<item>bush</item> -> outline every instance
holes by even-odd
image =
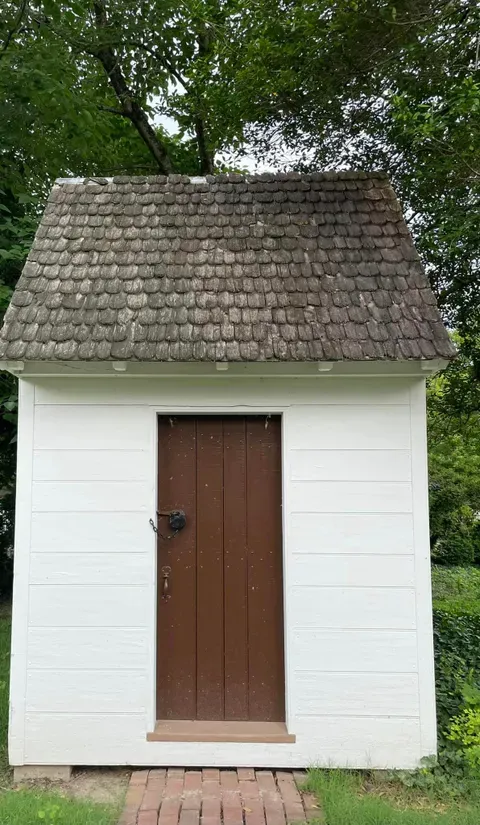
[[[470,593],[476,586],[478,579],[474,576],[474,584],[467,584],[461,571],[449,571],[450,575],[434,573],[434,589],[445,597],[441,600],[434,600],[434,632],[436,693],[439,752],[437,773],[444,777],[461,792],[465,792],[472,782],[478,779],[479,768],[476,762],[475,738],[480,706],[480,600],[461,595],[454,598],[448,598],[451,592],[460,589]],[[469,708],[473,713],[465,713]]]
[[[459,598],[450,600],[434,600],[434,634],[437,710],[440,738],[449,725],[452,718],[460,713],[464,706],[464,685],[468,683],[477,684],[480,689],[480,601]]]
[[[445,567],[437,565],[432,565],[432,580],[433,596],[436,602],[447,600],[454,600],[458,603],[458,599],[472,602],[475,600],[480,600],[480,569],[471,566],[465,567]],[[467,613],[475,607],[469,608],[467,605]]]

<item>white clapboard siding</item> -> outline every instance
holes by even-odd
[[[33,466],[33,481],[116,481],[120,480],[131,481],[142,481],[150,479],[152,463],[149,451],[133,450],[68,450],[47,449],[35,451]]]
[[[80,381],[58,379],[37,379],[35,390],[36,405],[86,405],[97,404],[128,405],[132,404],[162,406],[173,409],[183,406],[193,409],[202,406],[255,404],[261,406],[294,404],[317,404],[394,405],[409,404],[409,390],[411,383],[409,379],[365,378],[330,379],[325,376],[294,380],[289,383],[283,378],[243,379],[232,379],[223,374],[210,379],[189,377],[177,379],[157,377],[114,380],[85,378]]]
[[[308,449],[314,446],[317,449],[331,449],[338,448],[346,450],[393,449],[410,449],[410,426],[409,407],[403,406],[381,407],[377,406],[339,405],[331,405],[323,407],[301,406],[295,407],[293,421],[289,420],[288,435],[290,449]]]
[[[289,615],[294,623],[294,627],[339,628],[377,628],[406,630],[415,628],[415,592],[411,589],[379,588],[302,586],[304,587],[292,587],[289,595],[290,605]]]
[[[320,717],[314,721],[307,716],[294,721],[297,744],[273,744],[252,743],[246,748],[230,743],[191,743],[166,742],[148,743],[144,734],[147,730],[144,714],[61,714],[30,712],[26,717],[25,763],[30,764],[91,764],[100,765],[123,764],[170,766],[177,763],[189,768],[207,764],[244,767],[254,764],[258,767],[289,767],[298,764],[305,765],[336,766],[347,768],[414,768],[420,759],[420,727],[417,718]]]
[[[146,512],[152,499],[152,485],[147,482],[119,481],[115,482],[110,481],[104,482],[97,481],[57,482],[37,481],[32,484],[32,512],[64,512],[77,513],[94,511],[101,512],[123,512],[127,511],[134,512],[139,511]]]
[[[137,713],[145,710],[145,702],[148,697],[148,687],[146,674],[142,672],[116,669],[111,671],[101,670],[60,670],[56,671],[30,670],[27,679],[27,698],[26,703],[27,711],[67,712],[126,713]]]
[[[328,450],[306,449],[299,449],[290,451],[290,476],[293,481],[364,481],[409,482],[411,477],[411,463],[410,450],[356,450],[334,449]]]
[[[413,380],[388,378],[236,379],[220,374],[211,379],[174,378],[40,379],[35,382],[34,466],[25,486],[34,503],[24,514],[31,527],[31,539],[18,548],[28,562],[29,587],[19,600],[26,617],[13,670],[22,676],[23,689],[14,702],[11,753],[17,764],[100,764],[250,766],[288,768],[315,764],[369,768],[413,768],[434,749],[434,724],[421,708],[433,703],[433,689],[425,678],[430,651],[419,658],[416,628],[418,604],[423,597],[413,574],[429,548],[414,543],[413,523],[426,517],[424,499],[415,486],[419,458],[411,455],[411,406]],[[156,411],[172,415],[282,412],[283,417],[286,680],[287,723],[297,742],[285,744],[254,743],[246,749],[233,743],[152,743],[145,740],[155,721],[156,538],[149,523],[156,509]]]
[[[297,706],[298,715],[316,716],[320,715],[355,716],[419,716],[418,695],[418,678],[416,674],[396,673],[330,673],[314,671],[304,671],[295,673],[295,690],[298,697]]]
[[[289,517],[287,525],[289,530],[289,545],[291,553],[346,553],[375,554],[379,556],[383,554],[412,554],[414,549],[413,536],[413,520],[411,514],[389,513],[292,513]]]
[[[41,585],[47,584],[110,585],[147,584],[154,581],[151,558],[149,554],[129,553],[121,554],[117,552],[99,553],[74,553],[61,552],[57,553],[32,553],[30,564],[30,583]]]
[[[150,512],[89,512],[88,516],[65,512],[33,512],[32,516],[31,533],[31,553],[60,552],[99,553],[111,550],[120,553],[136,553],[148,551],[153,547],[153,533],[149,522]]]
[[[394,512],[407,513],[412,511],[412,497],[411,484],[404,482],[316,481],[307,482],[296,481],[290,483],[289,496],[289,504],[292,512],[322,512],[331,513],[370,512],[389,513]]]
[[[307,667],[311,671],[349,672],[415,673],[418,666],[417,658],[416,635],[415,631],[362,630],[302,629],[291,632],[291,665],[293,670],[297,671]]]
[[[290,568],[292,584],[305,586],[314,585],[330,586],[413,587],[415,583],[415,568],[413,556],[390,556],[362,555],[308,554],[295,555]]]
[[[58,585],[31,585],[30,590],[29,619],[30,626],[77,627],[87,626],[110,627],[149,627],[151,620],[150,599],[150,588],[143,586],[100,586]]]
[[[134,755],[145,740],[146,730],[144,714],[117,714],[47,713],[29,712],[26,717],[25,764],[111,765],[120,764],[138,764],[135,760],[131,763],[129,754]],[[96,762],[91,761],[96,758]]]
[[[52,670],[68,669],[81,670],[101,670],[124,669],[127,665],[130,670],[146,670],[148,663],[148,635],[143,628],[111,628],[95,627],[30,627],[28,631],[28,668]]]
[[[89,406],[71,405],[62,406],[48,405],[36,407],[35,415],[35,449],[103,449],[134,450],[151,449],[151,413],[147,407],[135,406],[109,406],[93,405]]]

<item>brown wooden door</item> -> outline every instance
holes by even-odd
[[[281,509],[281,417],[163,416],[159,418],[158,461],[159,510],[183,509],[188,523],[174,539],[158,539],[157,704],[157,719],[285,721]],[[170,567],[168,600],[162,597],[162,567]],[[159,517],[159,529],[168,533],[168,519]]]

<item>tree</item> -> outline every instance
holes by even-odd
[[[478,287],[480,256],[478,228],[480,213],[480,8],[476,0],[399,0],[393,4],[384,0],[341,0],[337,3],[269,0],[254,6],[247,1],[240,4],[239,21],[231,22],[228,40],[235,44],[225,49],[219,83],[214,91],[217,108],[224,113],[226,133],[233,128],[249,139],[257,156],[272,165],[295,157],[297,167],[306,170],[325,167],[382,168],[388,172],[403,203],[412,233],[425,264],[446,323],[461,333],[461,349],[469,363],[468,380],[478,383],[480,372],[480,291]],[[453,369],[449,386],[453,392],[459,386]],[[478,410],[478,394],[470,394],[474,409]]]

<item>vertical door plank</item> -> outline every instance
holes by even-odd
[[[248,720],[248,651],[246,516],[246,422],[244,417],[230,417],[224,419],[224,576],[225,604],[224,609],[225,631],[225,720]]]
[[[176,719],[195,718],[196,707],[196,466],[195,419],[191,417],[165,417],[159,417],[158,460],[158,509],[184,509],[187,519],[186,527],[172,540],[158,539],[157,552],[158,609],[157,614],[157,719]],[[169,580],[171,596],[167,601],[162,598],[162,580],[161,568],[166,564],[172,568]],[[159,529],[165,534],[169,533],[168,518],[158,518]]]
[[[248,417],[247,422],[247,531],[248,553],[248,609],[249,631],[249,697],[250,717],[251,721],[285,721],[282,560],[281,501],[281,426],[279,417],[271,417],[266,424],[266,417]]]
[[[197,597],[198,601],[197,620],[197,720],[220,720],[224,718],[224,631],[223,614],[224,594],[223,571],[223,420],[219,417],[203,417],[197,419]]]

